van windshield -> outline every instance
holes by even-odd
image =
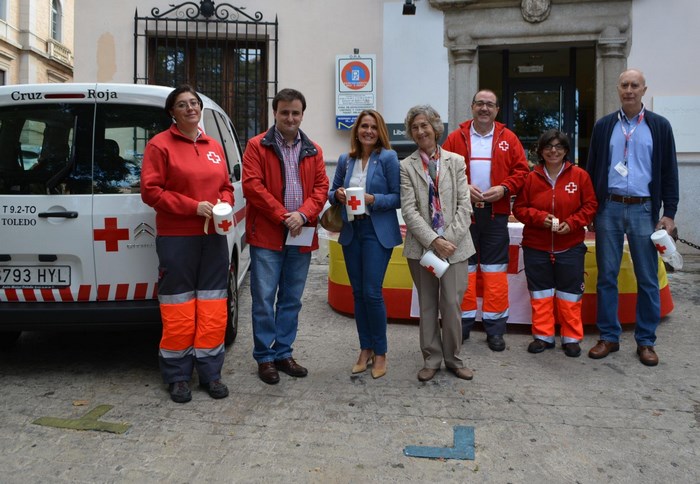
[[[48,103],[25,106],[0,106],[0,195],[42,194],[80,194],[139,193],[139,183],[142,154],[146,144],[152,136],[168,128],[172,122],[162,107],[116,104]]]

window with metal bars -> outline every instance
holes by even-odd
[[[176,6],[162,13],[156,8],[152,9],[150,17],[139,17],[137,11],[135,17],[135,82],[172,86],[187,83],[219,104],[234,123],[243,148],[249,139],[268,128],[269,103],[277,90],[277,22],[263,22],[260,11],[251,16],[230,5],[203,1],[197,9],[190,2]]]

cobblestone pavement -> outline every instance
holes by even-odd
[[[530,338],[526,327],[514,328],[506,337],[507,351],[493,354],[484,343],[484,334],[476,331],[462,349],[468,365],[476,371],[474,381],[462,381],[442,370],[431,383],[419,383],[415,377],[422,363],[416,324],[390,324],[389,331],[388,375],[375,381],[369,374],[349,375],[359,349],[353,319],[332,311],[326,302],[327,266],[316,263],[311,268],[294,356],[310,370],[308,378],[296,379],[283,375],[280,384],[271,387],[258,380],[252,354],[249,286],[242,287],[240,335],[226,357],[224,379],[232,391],[229,399],[213,400],[197,388],[189,404],[173,404],[159,378],[156,355],[159,331],[111,333],[25,333],[14,349],[0,353],[0,483],[101,482],[470,482],[700,482],[700,377],[698,351],[700,344],[700,256],[687,256],[685,270],[669,276],[676,308],[658,329],[659,367],[646,368],[637,361],[632,331],[624,332],[620,351],[604,359],[567,358],[559,348],[535,356],[525,351]],[[405,457],[402,450],[409,445],[450,447],[456,425],[475,427],[475,460],[434,460]],[[60,429],[32,424],[39,417],[79,418],[99,405],[114,406],[100,420],[131,425],[124,434]],[[583,344],[584,352],[595,343],[596,333],[590,328]]]

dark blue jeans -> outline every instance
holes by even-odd
[[[355,317],[361,349],[371,349],[377,354],[381,355],[387,352],[387,339],[386,335],[387,325],[386,309],[383,298],[382,287],[386,271],[393,249],[383,247],[377,238],[371,219],[367,218],[353,222],[353,238],[350,244],[342,247],[348,274],[353,292]]]

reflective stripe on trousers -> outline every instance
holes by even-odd
[[[480,264],[483,287],[482,312],[482,320],[487,334],[505,334],[506,324],[509,312],[507,269],[507,264]],[[477,265],[469,265],[468,286],[462,301],[462,317],[467,321],[466,330],[471,328],[477,313]]]
[[[461,304],[462,314],[462,318],[470,319],[472,323],[476,317],[477,311],[477,265],[468,264],[468,285]]]
[[[582,299],[584,290],[583,283],[583,266],[586,250],[585,244],[580,244],[565,251],[554,254],[534,249],[523,247],[526,277],[531,298],[533,328],[532,333],[540,339],[553,343],[555,332],[555,323],[561,324],[561,343],[581,342],[583,335],[583,327],[581,317]]]
[[[484,293],[482,311],[484,320],[498,320],[502,318],[507,318],[509,305],[508,302],[508,295],[507,264],[481,264],[481,268],[483,283],[483,289]]]
[[[226,290],[197,291],[197,299],[193,298],[193,293],[159,296],[163,331],[160,348],[168,352],[160,355],[164,357],[179,357],[184,355],[189,348],[194,348],[197,355],[208,356],[213,356],[212,351],[220,347],[217,351],[223,351],[223,345],[226,328],[227,314],[227,297]]]
[[[159,297],[163,330],[159,354],[159,361],[164,381],[168,383],[179,381],[189,381],[196,364],[200,382],[205,383],[219,379],[224,357],[224,339],[227,321],[227,303],[228,249],[225,237],[217,235],[183,237],[157,237],[157,247],[160,266]]]
[[[535,291],[530,291],[530,299],[532,310],[532,334],[538,338],[551,343],[554,342],[555,330],[554,299],[554,288],[550,289]]]
[[[550,343],[555,341],[555,322],[561,326],[561,344],[580,342],[583,338],[583,328],[581,318],[582,295],[573,294],[547,289],[549,290],[531,291],[532,321],[532,335]]]
[[[490,210],[475,210],[473,214],[473,222],[469,227],[476,252],[469,260],[470,269],[480,266],[483,292],[482,319],[486,333],[490,335],[505,334],[508,315],[508,284],[507,273],[509,250],[508,216],[504,214],[495,214]],[[476,315],[477,284],[472,284],[470,277],[466,296],[463,300],[463,314],[468,314],[467,323],[474,321],[471,317]]]
[[[583,338],[583,327],[581,315],[583,294],[572,294],[561,291],[557,291],[556,296],[556,302],[557,320],[561,326],[561,336],[562,344],[576,342],[580,342]]]

